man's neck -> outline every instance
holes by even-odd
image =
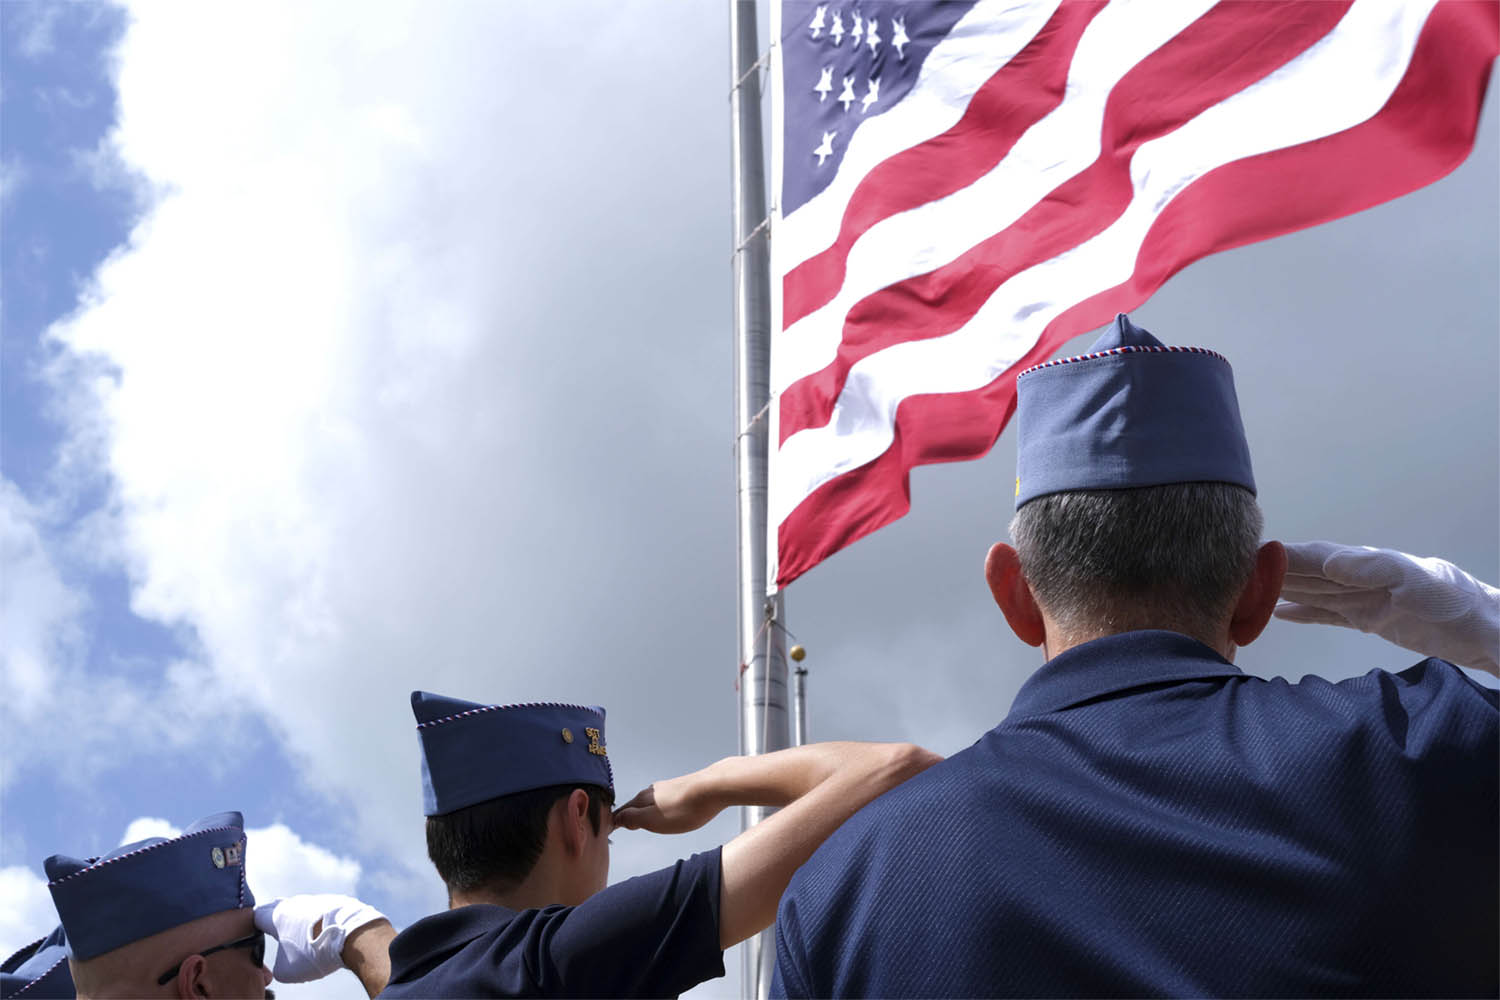
[[[1130,628],[1080,631],[1069,631],[1061,628],[1043,611],[1046,634],[1042,646],[1045,659],[1049,660],[1072,648],[1097,639],[1154,627],[1146,625]],[[1237,647],[1228,637],[1227,633],[1214,637],[1195,635],[1170,627],[1163,630],[1178,632],[1203,643],[1232,663]]]
[[[450,890],[449,908],[454,909],[464,906],[479,904],[497,905],[515,911],[544,907],[562,902],[563,893],[547,879],[539,878],[534,874],[515,886],[503,888],[479,887],[469,891]]]

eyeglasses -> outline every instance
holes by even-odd
[[[213,947],[186,957],[170,970],[159,977],[157,985],[165,985],[178,975],[182,966],[190,957],[204,957],[225,950],[243,948],[249,948],[252,962],[256,967],[263,965],[266,948],[265,933],[257,930],[253,935]]]

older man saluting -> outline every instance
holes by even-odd
[[[240,812],[223,812],[197,821],[174,838],[153,837],[126,844],[100,857],[81,859],[55,854],[44,861],[50,890],[65,936],[55,942],[80,999],[152,997],[259,998],[267,995],[273,972],[264,965],[267,933],[279,939],[275,978],[288,982],[306,981],[348,967],[372,997],[385,985],[389,967],[387,948],[395,932],[381,913],[351,897],[318,895],[291,896],[257,906],[246,879],[246,839]],[[30,995],[30,986],[18,990],[17,997]]]
[[[1013,632],[1047,658],[1019,691],[1008,717],[978,742],[862,809],[796,874],[780,906],[775,996],[1221,995],[1496,995],[1500,914],[1497,696],[1442,659],[1344,681],[1259,679],[1238,671],[1231,659],[1267,625],[1283,589],[1288,549],[1259,539],[1262,523],[1229,363],[1205,349],[1167,347],[1122,315],[1088,355],[1041,365],[1018,376],[1018,508],[1010,544],[991,548],[984,575]],[[1495,671],[1497,594],[1451,566],[1391,553],[1318,544],[1297,547],[1287,618],[1362,626],[1403,644]]]

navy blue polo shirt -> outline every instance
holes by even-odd
[[[1453,665],[1431,658],[1397,674],[1378,671],[1336,684],[1310,676],[1297,683],[1248,677],[1207,647],[1175,632],[1142,631],[1100,639],[1061,653],[1027,679],[1007,719],[973,745],[873,802],[837,831],[796,875],[780,905],[773,996],[903,997],[1153,995],[1496,995],[1500,987],[1500,800],[1500,716],[1496,692],[1479,687]]]
[[[495,905],[470,905],[421,919],[399,934],[390,945],[391,979],[381,997],[568,996],[587,997],[672,997],[702,982],[725,974],[719,942],[720,848],[715,848],[656,872],[611,885],[576,907],[554,906],[517,912]]]

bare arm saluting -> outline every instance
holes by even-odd
[[[614,827],[680,834],[701,827],[725,808],[744,805],[781,807],[779,811],[724,845],[721,856],[720,947],[726,949],[773,924],[779,900],[794,873],[842,823],[875,798],[942,759],[939,755],[912,744],[831,742],[793,748],[756,756],[730,757],[684,776],[654,783],[614,811]]]

